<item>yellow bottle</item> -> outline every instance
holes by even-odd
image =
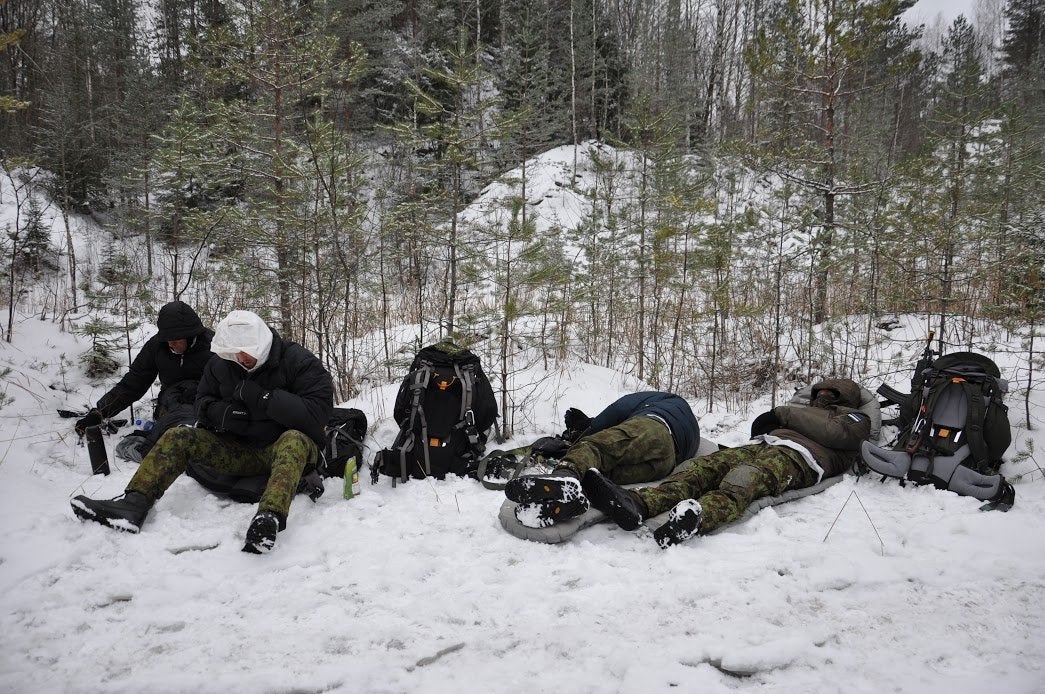
[[[344,474],[344,490],[343,495],[345,499],[350,499],[359,494],[361,490],[359,473],[355,455],[346,462]]]

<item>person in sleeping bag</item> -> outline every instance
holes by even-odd
[[[654,540],[663,548],[678,544],[695,535],[709,532],[740,517],[745,508],[758,498],[780,495],[788,490],[810,487],[829,477],[840,475],[858,460],[861,442],[869,437],[871,428],[870,416],[860,410],[860,386],[849,379],[828,378],[812,385],[810,406],[791,404],[778,406],[756,418],[752,424],[751,442],[743,446],[722,450],[691,460],[686,467],[669,477],[660,486],[629,489],[620,486],[596,469],[589,469],[582,478],[580,494],[591,506],[605,513],[624,530],[635,530],[647,519],[669,510],[668,520],[653,532]]]
[[[597,468],[609,479],[619,484],[649,482],[665,478],[679,463],[694,456],[700,443],[699,425],[688,403],[680,396],[666,392],[646,391],[623,396],[608,406],[592,420],[578,410],[570,407],[565,416],[567,429],[579,432],[550,475],[528,475],[511,480],[505,486],[506,498],[519,503],[515,510],[517,519],[524,524],[536,523],[542,527],[580,515],[589,508],[580,491],[580,480],[591,468]],[[547,494],[533,493],[545,486],[545,479],[555,480]]]
[[[334,407],[332,379],[317,357],[303,347],[280,337],[261,317],[249,311],[235,310],[217,325],[211,347],[215,355],[206,365],[195,399],[197,427],[172,427],[147,454],[121,497],[111,500],[94,500],[80,495],[71,500],[74,513],[81,518],[136,534],[152,506],[185,470],[190,459],[204,460],[221,473],[248,475],[269,474],[268,484],[246,533],[245,552],[262,553],[273,549],[278,531],[285,529],[288,512],[303,472],[317,462],[318,452],[325,442],[324,428]]]

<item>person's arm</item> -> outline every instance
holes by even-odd
[[[863,412],[843,407],[822,408],[784,405],[774,408],[773,412],[780,421],[782,427],[795,431],[822,445],[837,450],[858,451],[862,442],[870,436],[870,418]]]
[[[243,402],[251,412],[254,419],[268,418],[288,428],[301,431],[316,439],[322,439],[324,427],[329,420],[333,406],[333,389],[330,375],[310,353],[301,363],[286,388],[264,389],[252,380],[245,380],[234,393],[234,399]]]
[[[153,383],[158,375],[157,358],[157,350],[161,344],[153,337],[144,346],[132,362],[127,373],[123,376],[119,382],[99,399],[96,408],[103,417],[111,417],[132,404],[142,397]]]

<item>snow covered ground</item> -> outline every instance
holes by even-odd
[[[218,499],[187,478],[176,482],[135,536],[76,520],[68,504],[74,494],[111,498],[121,492],[136,466],[117,460],[109,477],[91,477],[86,451],[54,409],[92,403],[109,385],[87,383],[74,361],[87,344],[49,323],[22,317],[14,345],[0,344],[0,490],[0,691],[11,692],[847,692],[1045,692],[1045,481],[1036,466],[1045,466],[1045,393],[1030,394],[1036,431],[1016,427],[1010,457],[1033,441],[1034,459],[1005,465],[1018,493],[1011,513],[980,513],[978,501],[939,491],[849,477],[819,495],[764,511],[749,522],[663,552],[647,536],[602,524],[556,547],[520,541],[503,531],[496,518],[503,496],[467,479],[364,486],[361,495],[346,502],[334,486],[315,504],[299,495],[273,554],[258,557],[239,551],[254,508]],[[642,385],[599,367],[575,363],[555,374],[523,374],[552,384],[535,404],[534,420],[544,427],[517,440],[560,429],[563,410],[573,404],[594,414],[601,405]],[[372,416],[371,451],[390,443],[396,429],[389,416],[394,384],[347,402]],[[703,434],[724,445],[738,445],[764,401],[744,413],[703,415]],[[1020,366],[1016,349],[999,360],[1006,371]],[[1012,420],[1023,422],[1023,405],[1013,399]]]

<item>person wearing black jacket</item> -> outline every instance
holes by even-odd
[[[261,553],[273,549],[278,531],[285,528],[290,506],[303,473],[316,465],[326,426],[333,409],[333,385],[329,374],[316,357],[302,346],[283,339],[258,316],[250,311],[233,311],[217,325],[212,347],[217,356],[208,363],[200,382],[195,403],[198,427],[174,427],[163,436],[130,480],[122,497],[111,500],[94,500],[80,495],[72,501],[74,513],[82,519],[137,533],[152,505],[186,469],[189,460],[202,460],[219,472],[237,475],[270,474],[256,514],[247,529],[244,552]]]
[[[94,408],[75,423],[75,430],[80,433],[127,408],[143,396],[158,377],[160,382],[160,389],[152,415],[155,425],[146,435],[134,435],[127,437],[117,445],[117,452],[131,460],[140,461],[166,430],[179,424],[192,423],[194,416],[193,404],[198,383],[211,356],[212,331],[206,328],[194,310],[183,301],[173,301],[161,307],[157,320],[158,331],[143,346],[120,381],[101,397]]]

